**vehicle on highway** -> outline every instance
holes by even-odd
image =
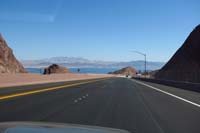
[[[0,133],[131,133],[129,132],[124,130],[118,129],[101,127],[93,126],[78,125],[72,124],[51,123],[31,122],[6,122],[4,123],[0,123]]]

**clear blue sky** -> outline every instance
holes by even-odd
[[[132,50],[136,50],[147,53],[149,61],[167,61],[182,44],[188,35],[200,21],[200,0],[115,0],[1,0],[0,9],[0,31],[14,52],[18,59],[37,59],[58,56],[80,57],[97,60],[127,61],[134,60],[140,60],[144,57],[130,52]]]

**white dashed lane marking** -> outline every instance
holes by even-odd
[[[79,98],[79,100],[82,100],[82,98]]]
[[[86,99],[89,95],[87,93],[86,95],[82,95],[84,96],[78,98],[74,100],[74,103],[77,103],[82,100]]]

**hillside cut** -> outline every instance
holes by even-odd
[[[6,42],[1,35],[0,33],[0,73],[25,73],[26,71],[24,67],[22,65],[15,57],[11,48],[9,48]]]
[[[191,82],[200,83],[200,25],[198,25],[190,34],[184,43],[178,50],[164,67],[155,74],[155,78],[159,79],[170,80],[187,82]]]

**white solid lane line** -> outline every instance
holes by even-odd
[[[178,99],[193,105],[197,107],[200,107],[200,105],[191,101],[188,100],[175,95],[165,91],[161,90],[157,88],[144,83],[139,81],[133,80],[137,83],[140,84],[155,90],[163,93]]]

